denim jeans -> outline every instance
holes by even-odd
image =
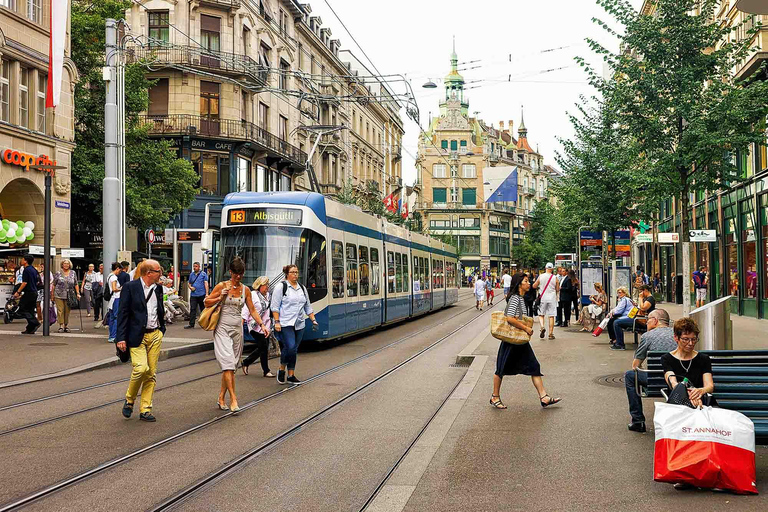
[[[113,340],[116,338],[117,322],[119,303],[120,299],[116,297],[112,309],[110,309],[108,314],[109,324],[109,339]]]
[[[190,296],[190,305],[189,322],[189,326],[194,327],[197,316],[198,309],[201,313],[205,307],[204,302],[205,296]]]
[[[615,344],[620,347],[624,347],[624,333],[623,329],[628,328],[632,328],[634,323],[634,319],[627,317],[621,317],[623,318],[616,319],[613,324],[616,342]]]
[[[296,330],[294,326],[283,326],[279,332],[275,331],[282,344],[281,349],[280,364],[286,366],[288,370],[294,370],[296,365],[297,355],[298,349],[304,334],[304,329]]]
[[[637,393],[635,389],[635,372],[631,370],[625,372],[625,383],[631,418],[633,423],[645,422],[645,419],[643,411],[642,398]],[[637,376],[641,386],[647,386],[647,374],[643,372],[638,372]]]

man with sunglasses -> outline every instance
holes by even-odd
[[[635,373],[635,369],[640,367],[646,358],[649,351],[660,351],[669,352],[677,348],[673,328],[669,326],[670,319],[668,313],[662,309],[655,309],[648,315],[647,324],[647,332],[642,336],[635,353],[632,365],[633,369],[625,372],[625,383],[631,418],[631,422],[628,426],[628,430],[641,433],[646,432],[645,419],[643,411],[642,399],[637,393],[635,387],[635,380],[636,374],[641,386],[647,386],[647,374],[643,372]]]
[[[158,283],[162,276],[162,269],[156,260],[146,260],[140,269],[140,278],[131,281],[122,287],[118,313],[116,343],[118,349],[122,351],[129,350],[133,367],[122,411],[124,418],[130,418],[137,395],[141,388],[141,401],[140,420],[150,422],[157,421],[152,413],[153,397],[156,380],[156,372],[163,336],[166,330],[162,287]]]

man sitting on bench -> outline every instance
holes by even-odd
[[[648,315],[647,324],[648,331],[643,335],[636,350],[632,364],[633,369],[625,372],[625,382],[631,420],[628,429],[635,432],[646,432],[645,420],[641,396],[637,395],[635,383],[635,369],[640,367],[646,358],[649,351],[660,351],[669,352],[677,348],[677,344],[674,339],[673,328],[669,326],[670,319],[668,313],[662,309],[655,309]],[[640,371],[637,375],[642,387],[647,385],[647,374]]]
[[[638,312],[635,318],[624,317],[616,320],[613,325],[615,337],[615,342],[612,349],[619,350],[624,350],[624,329],[635,329],[639,332],[646,332],[646,316],[655,310],[655,299],[652,294],[652,288],[648,285],[642,285],[640,288],[638,304]]]

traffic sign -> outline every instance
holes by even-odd
[[[156,238],[154,230],[148,228],[145,232],[145,236],[146,242],[150,244],[154,244]]]

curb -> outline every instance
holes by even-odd
[[[102,360],[48,374],[45,374],[33,377],[0,383],[0,389],[72,375],[79,373],[100,369],[107,368],[124,364],[115,356]],[[213,341],[210,340],[181,346],[162,349],[158,360],[163,360],[192,354],[212,350],[213,348]]]

